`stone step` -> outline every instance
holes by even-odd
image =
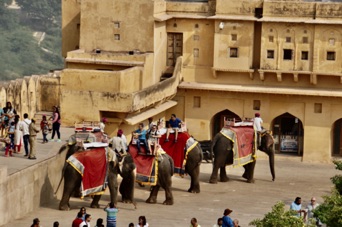
[[[53,116],[53,112],[49,111],[43,111],[35,113],[34,118],[34,119],[39,120],[41,120],[43,115],[46,115],[47,119],[48,119]]]

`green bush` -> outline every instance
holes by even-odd
[[[279,201],[272,207],[272,211],[266,214],[263,219],[258,219],[254,220],[248,224],[250,225],[258,227],[305,227],[303,226],[310,227],[315,227],[314,220],[312,220],[312,223],[306,225],[303,219],[296,216],[296,211],[290,210],[285,210],[285,206],[284,202],[280,201]]]
[[[342,177],[341,175],[337,175],[333,177],[332,176],[331,180],[333,184],[334,182],[335,188],[331,193],[331,194],[327,196],[323,196],[324,200],[324,203],[319,206],[314,212],[315,216],[316,216],[324,223],[328,226],[331,227],[341,227],[342,225]],[[342,161],[333,160],[334,165],[335,163],[335,168],[339,170],[342,170]]]

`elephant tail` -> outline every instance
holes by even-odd
[[[213,153],[214,149],[214,148],[217,142],[220,138],[221,137],[217,135],[219,134],[216,134],[213,140],[212,140],[210,152],[211,152],[211,160],[214,156],[214,151]]]

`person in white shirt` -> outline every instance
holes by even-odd
[[[29,154],[29,140],[30,136],[29,129],[29,125],[31,124],[31,120],[29,119],[28,118],[28,114],[26,113],[23,115],[24,119],[21,123],[21,127],[23,136],[24,147],[25,151],[25,156],[28,156]]]
[[[85,216],[85,220],[78,226],[81,227],[85,227],[83,226],[91,227],[90,223],[91,219],[91,215],[90,214],[86,214]]]
[[[314,217],[314,215],[313,210],[317,208],[319,205],[320,204],[316,203],[316,199],[317,198],[313,197],[312,196],[310,204],[308,205],[306,209],[307,209],[307,214],[308,222],[310,218],[315,218],[316,220],[316,224],[317,226],[321,226],[322,224],[320,220],[318,218]]]
[[[101,132],[104,133],[105,131],[104,132],[105,126],[105,125],[108,121],[107,118],[103,117],[102,120],[99,125],[100,127]]]
[[[263,129],[262,126],[263,121],[261,117],[260,118],[260,113],[255,113],[254,123],[253,127],[254,125],[254,130],[256,130],[257,134],[257,147],[260,147],[261,145],[261,137],[260,133],[262,130]]]
[[[223,219],[222,218],[218,218],[217,220],[217,224],[213,225],[213,227],[222,227],[223,221]]]
[[[125,146],[124,142],[122,138],[122,132],[123,134],[122,130],[118,130],[117,135],[118,136],[113,137],[112,140],[112,146],[113,150],[121,155],[126,154],[126,144]]]

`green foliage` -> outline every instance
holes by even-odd
[[[9,0],[0,0],[0,60],[0,80],[10,80],[34,74],[42,74],[46,73],[50,70],[63,68],[63,59],[61,55],[61,4],[60,0],[18,0],[16,1],[22,8],[23,13],[17,10],[9,9],[5,6],[13,1]],[[38,39],[33,37],[34,32],[38,32],[45,33],[44,39],[38,43]]]
[[[285,210],[285,206],[284,202],[280,201],[279,201],[272,207],[272,211],[266,214],[263,219],[258,219],[254,220],[248,224],[250,225],[258,227],[305,227],[303,226],[311,227],[316,226],[312,224],[306,225],[305,224],[302,218],[298,218],[295,211],[291,210]]]
[[[323,196],[324,200],[324,203],[317,207],[314,211],[314,215],[318,217],[322,222],[323,223],[330,227],[341,227],[342,225],[342,197],[340,193],[336,190],[333,190],[330,196]]]
[[[324,203],[314,210],[314,215],[318,217],[325,224],[330,227],[338,227],[342,226],[342,176],[340,175],[335,175],[335,176],[331,178],[332,182],[335,184],[335,188],[330,195],[326,196],[323,196],[324,202]],[[335,168],[339,170],[342,170],[342,161],[334,160],[333,163],[335,164]]]

